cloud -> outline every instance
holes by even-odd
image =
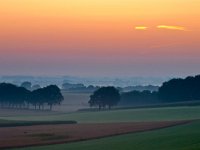
[[[136,25],[135,30],[147,30],[149,28],[145,26],[137,26]]]
[[[174,26],[162,25],[158,25],[157,27],[158,29],[162,29],[175,30],[186,31],[186,28],[181,26]]]
[[[188,30],[184,27],[183,26],[179,26],[165,25],[159,25],[154,28],[161,29],[172,30],[187,31],[191,31],[189,30]],[[135,30],[146,30],[150,28],[151,27],[145,26],[135,26]]]

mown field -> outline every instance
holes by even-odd
[[[24,150],[54,150],[52,149],[60,150],[64,149],[73,150],[98,150],[102,149],[109,150],[130,150],[134,149],[141,150],[190,150],[200,150],[200,121],[198,121],[200,118],[200,106],[191,106],[189,107],[176,107],[154,108],[131,109],[121,110],[116,110],[97,112],[86,112],[64,113],[46,114],[48,113],[37,115],[20,114],[16,115],[4,116],[0,117],[1,121],[0,122],[7,120],[24,121],[61,121],[74,120],[80,123],[97,123],[130,122],[163,121],[191,120],[196,120],[191,123],[158,130],[122,135],[104,138],[99,139],[73,143],[43,146],[28,148],[24,148]]]

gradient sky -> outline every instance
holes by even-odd
[[[17,75],[21,74],[28,75],[67,75],[90,76],[180,76],[191,75],[200,73],[200,0],[0,0],[0,75]]]

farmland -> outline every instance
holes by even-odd
[[[43,145],[56,144],[87,140],[94,139],[111,136],[119,135],[129,133],[133,133],[147,131],[152,130],[169,127],[183,124],[192,123],[189,121],[167,121],[163,122],[152,122],[130,123],[110,123],[76,124],[67,124],[41,125],[33,126],[15,127],[9,128],[11,127],[0,128],[0,134],[1,132],[0,139],[0,148],[9,148],[25,146]]]
[[[105,138],[94,140],[65,144],[53,145],[45,146],[28,148],[18,149],[17,150],[61,150],[67,149],[70,150],[103,150],[101,149],[109,150],[131,150],[135,149],[142,150],[199,150],[200,148],[200,122],[194,122],[194,123],[163,129],[158,130],[139,133],[136,133]]]
[[[0,121],[0,125],[8,124],[12,126],[12,130],[21,131],[12,137],[19,137],[23,138],[25,132],[28,138],[25,139],[31,141],[35,139],[36,143],[27,143],[27,145],[39,145],[34,147],[17,148],[24,150],[34,150],[38,149],[41,150],[54,149],[63,150],[61,149],[78,150],[97,150],[104,149],[115,150],[130,149],[149,150],[147,149],[164,150],[170,149],[175,150],[198,150],[200,143],[200,106],[184,106],[180,107],[172,107],[150,108],[124,109],[105,111],[83,111],[71,112],[57,111],[53,112],[49,111],[39,111],[35,112],[32,110],[23,110],[22,112],[18,110],[1,110]],[[7,131],[11,130],[10,126],[1,130],[5,132],[3,137],[1,135],[0,142],[5,144],[7,142],[3,142],[4,136],[10,137]],[[23,124],[26,123],[29,125],[32,123],[36,123],[35,125],[22,127],[17,127],[19,123]],[[72,125],[66,125],[67,121],[71,121],[77,121],[78,124]],[[143,128],[136,128],[137,124],[142,124]],[[158,124],[166,123],[166,122],[171,123],[160,126]],[[97,135],[90,134],[99,131]],[[44,143],[40,143],[41,139],[42,139]],[[77,138],[72,139],[69,137],[75,137]],[[153,123],[153,126],[152,126],[148,123]],[[69,134],[69,127],[71,132]],[[10,141],[16,141],[15,139]],[[45,146],[38,146],[43,145]]]
[[[4,116],[0,117],[0,119],[9,120],[40,121],[46,121],[51,120],[49,121],[73,120],[77,121],[79,123],[95,123],[120,122],[130,122],[151,121],[160,121],[181,120],[187,120],[200,119],[200,106],[193,106],[187,107],[183,106],[185,107],[176,107],[154,108],[146,108],[136,109],[116,110],[106,111],[84,112],[75,112],[67,113],[59,112],[61,113],[55,112],[56,113],[50,112],[44,112],[44,115],[42,115],[41,111],[38,115],[34,115],[31,110],[31,114],[25,113],[27,114],[21,114],[8,116]]]

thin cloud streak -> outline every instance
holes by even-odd
[[[135,30],[147,30],[149,28],[145,26],[137,26],[136,25]]]
[[[181,26],[174,26],[162,25],[158,25],[157,27],[158,29],[162,29],[175,30],[186,31],[186,28]]]
[[[189,31],[191,30],[187,30],[185,27],[181,26],[177,26],[165,25],[159,25],[154,28],[160,29],[173,30],[185,31]],[[145,26],[137,26],[136,25],[135,30],[146,30],[150,28],[146,26]]]

